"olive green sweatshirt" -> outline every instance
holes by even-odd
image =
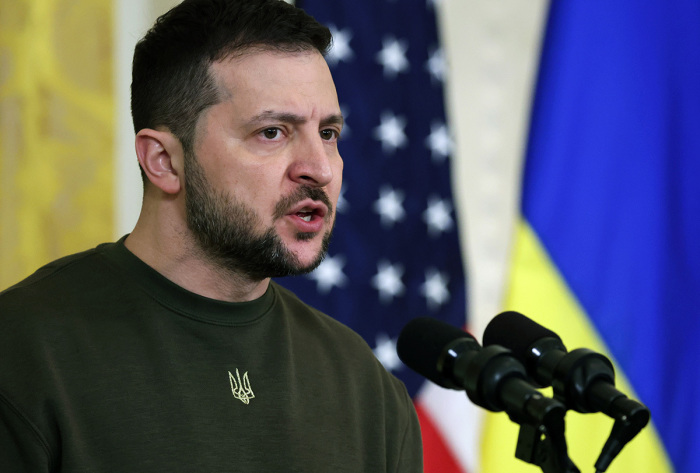
[[[422,472],[422,449],[416,412],[403,384],[382,367],[364,341],[347,327],[301,302],[295,295],[273,282],[263,297],[247,303],[229,303],[198,296],[172,283],[129,252],[122,240],[55,261],[0,294],[0,472],[113,472]]]

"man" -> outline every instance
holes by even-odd
[[[343,165],[336,145],[343,123],[333,81],[322,55],[331,41],[329,31],[299,9],[278,0],[187,0],[159,19],[135,49],[131,102],[136,134],[136,151],[146,183],[142,212],[133,232],[119,241],[55,261],[0,295],[0,472],[133,472],[137,471],[258,472],[413,472],[422,470],[420,436],[415,411],[403,385],[383,369],[361,338],[339,323],[309,307],[269,278],[308,272],[317,266],[325,255],[334,221]]]

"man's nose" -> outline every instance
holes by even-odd
[[[315,187],[323,187],[329,184],[332,180],[334,176],[331,161],[332,157],[328,154],[330,149],[317,132],[314,136],[304,136],[299,139],[294,148],[291,163],[289,169],[290,178],[294,181],[298,183]]]

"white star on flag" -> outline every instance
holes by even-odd
[[[395,78],[398,73],[405,72],[409,69],[409,63],[406,57],[408,46],[407,41],[403,40],[399,40],[391,36],[383,39],[382,44],[382,49],[376,56],[377,62],[383,66],[384,75],[389,78]]]
[[[327,62],[331,65],[335,65],[341,61],[349,62],[353,58],[354,54],[350,46],[350,41],[352,37],[352,33],[350,29],[346,28],[342,30],[337,29],[335,25],[327,25],[332,35],[332,41],[331,48],[326,55]]]
[[[399,264],[393,265],[385,260],[381,260],[377,266],[377,274],[372,278],[371,282],[373,287],[378,290],[381,303],[390,303],[394,297],[403,295],[405,291],[405,287],[401,279],[404,273],[404,267]]]
[[[396,350],[396,341],[391,339],[382,333],[377,335],[376,340],[376,346],[373,351],[377,358],[387,370],[392,371],[396,370],[403,366],[401,361],[398,356]]]
[[[350,206],[345,196],[347,189],[347,184],[343,183],[341,187],[340,195],[336,204],[336,213],[347,213]]]
[[[430,56],[425,66],[431,77],[431,79],[434,83],[436,81],[442,83],[446,74],[447,65],[442,48],[437,48],[431,52]]]
[[[453,225],[453,221],[451,215],[452,207],[449,201],[441,199],[432,195],[428,201],[428,206],[423,215],[423,219],[428,227],[428,234],[432,237],[437,237],[443,232],[449,231]]]
[[[426,145],[431,151],[431,156],[434,162],[442,162],[451,155],[453,147],[453,143],[447,127],[444,123],[433,123],[431,126],[431,132],[426,141]]]
[[[406,147],[408,139],[405,133],[406,120],[404,117],[395,115],[389,111],[381,113],[380,124],[374,131],[374,137],[382,142],[382,149],[384,153],[394,153],[396,149]]]
[[[429,309],[433,311],[437,309],[443,304],[448,301],[450,295],[447,286],[449,279],[445,274],[440,272],[434,268],[429,268],[425,274],[425,283],[420,287],[421,293],[425,298]]]
[[[340,140],[344,140],[348,139],[351,135],[351,130],[348,124],[348,118],[350,114],[350,109],[347,104],[340,104],[340,108],[343,119],[343,125]]]
[[[308,275],[309,278],[317,282],[317,290],[323,294],[328,293],[334,286],[339,287],[343,287],[347,282],[347,276],[343,273],[343,268],[345,265],[345,258],[341,255],[332,256],[327,256],[324,260],[313,272]]]
[[[394,190],[391,186],[387,185],[381,188],[379,192],[380,194],[379,198],[375,201],[373,208],[380,216],[380,220],[383,227],[392,227],[395,223],[404,219],[405,215],[405,211],[403,207],[404,193],[399,190]]]

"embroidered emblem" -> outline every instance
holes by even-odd
[[[256,398],[251,388],[248,373],[249,372],[245,372],[242,379],[237,368],[235,377],[229,370],[229,379],[233,396],[245,404],[249,404],[251,399]]]

